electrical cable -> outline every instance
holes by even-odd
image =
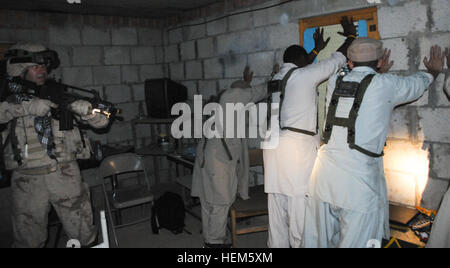
[[[181,28],[186,27],[190,27],[197,26],[205,24],[219,20],[229,17],[233,16],[247,13],[252,12],[264,10],[275,7],[283,5],[298,0],[288,0],[283,2],[269,6],[260,8],[243,11],[226,15],[213,19],[204,22],[193,24],[186,24],[168,29],[167,31],[175,30]]]

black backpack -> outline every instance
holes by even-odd
[[[179,234],[183,232],[185,225],[185,208],[184,203],[180,195],[170,192],[165,192],[161,197],[156,200],[152,209],[152,214],[151,218],[152,230],[154,234],[158,234],[160,229],[164,228],[169,230],[175,234]]]

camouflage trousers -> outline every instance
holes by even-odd
[[[13,204],[13,214],[12,218],[14,237],[14,247],[20,247],[33,248],[44,247],[48,236],[47,226],[48,222],[48,214],[52,206],[56,211],[66,233],[70,239],[76,239],[80,241],[82,245],[87,245],[93,242],[95,239],[97,231],[93,223],[93,217],[90,199],[89,189],[86,184],[82,182],[80,171],[76,161],[66,163],[58,164],[56,172],[45,175],[28,175],[33,172],[28,171],[26,175],[17,170],[13,172],[11,185]]]

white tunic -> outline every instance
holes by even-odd
[[[448,189],[444,197],[440,207],[432,229],[430,238],[427,244],[427,248],[450,248],[450,189]],[[450,76],[444,81],[445,76],[441,73],[437,79],[439,84],[436,90],[441,90],[442,84],[444,87],[444,89],[447,93],[450,97]]]
[[[277,193],[292,196],[297,196],[305,193],[308,185],[309,179],[314,162],[320,143],[320,135],[310,136],[290,131],[281,131],[279,139],[279,145],[276,149],[268,150],[264,150],[265,180],[265,191],[268,193]],[[317,87],[346,64],[346,57],[341,52],[336,52],[328,59],[297,70],[293,72],[287,83],[284,100],[281,109],[281,126],[300,129],[315,133],[317,132]],[[293,63],[284,63],[279,73],[274,78],[274,80],[282,80],[289,70],[296,67]],[[273,102],[279,102],[280,98],[280,93],[273,95]]]
[[[355,150],[351,150],[347,142],[347,128],[334,126],[329,142],[320,148],[312,174],[308,194],[323,201],[347,210],[362,213],[371,213],[375,211],[384,211],[385,237],[389,235],[388,199],[382,159],[370,157]],[[433,81],[433,77],[429,74],[421,72],[411,76],[403,77],[390,74],[376,75],[369,86],[363,99],[355,127],[356,131],[355,144],[374,153],[382,153],[388,133],[391,114],[396,106],[416,100],[420,97]],[[376,73],[373,69],[366,67],[358,67],[345,77],[344,81],[360,82],[365,76]],[[353,105],[353,98],[341,98],[336,111],[336,117],[348,118],[349,113]],[[329,81],[327,99],[327,108],[335,88],[337,76],[333,76]]]

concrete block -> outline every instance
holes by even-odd
[[[205,102],[212,96],[216,96],[218,92],[217,91],[217,84],[215,80],[200,80],[199,82],[199,86],[198,90],[199,94],[203,96],[203,101]]]
[[[120,66],[95,66],[97,67],[93,67],[93,81],[95,85],[111,85],[120,84],[121,82],[121,73]]]
[[[420,119],[421,136],[425,141],[434,142],[439,142],[450,143],[450,110],[445,108],[439,108],[435,109],[427,108],[418,108],[419,115]]]
[[[116,28],[111,30],[112,41],[112,45],[137,45],[138,43],[138,39],[137,32],[136,28],[123,27],[121,28]]]
[[[379,31],[382,38],[389,38],[405,36],[412,32],[426,32],[428,20],[427,10],[428,6],[420,1],[406,1],[403,5],[393,6],[380,6],[378,10]]]
[[[243,72],[248,63],[247,62],[247,56],[245,55],[237,55],[231,54],[224,57],[223,56],[223,60],[225,64],[225,78],[242,78]]]
[[[440,34],[435,34],[422,36],[419,40],[420,50],[420,54],[419,58],[416,59],[419,64],[419,69],[422,70],[426,70],[426,68],[423,62],[424,57],[426,57],[430,60],[430,48],[435,45],[445,46],[450,44],[450,33],[438,33]]]
[[[132,89],[134,97],[134,101],[145,101],[145,84],[141,83],[142,84],[136,84],[132,85]]]
[[[324,7],[323,0],[319,0],[315,1],[296,1],[285,4],[279,7],[280,11],[280,21],[282,15],[284,21],[290,21],[297,20],[301,18],[311,17],[325,13],[324,12]]]
[[[188,61],[184,64],[186,64],[186,79],[190,80],[195,79],[202,79],[203,77],[203,69],[202,62],[200,61]]]
[[[272,38],[269,34],[275,34],[266,29],[267,28],[261,27],[263,28],[257,28],[251,31],[237,32],[231,34],[218,36],[217,39],[217,53],[221,55],[230,54],[237,54],[260,51],[267,50],[271,49],[270,43]],[[279,36],[279,39],[286,39],[287,36]],[[298,42],[298,31],[296,32],[297,38],[296,44]],[[280,42],[281,40],[276,41]]]
[[[450,31],[450,21],[449,17],[450,11],[450,4],[448,0],[433,0],[431,4],[433,24],[432,29],[432,31]]]
[[[73,51],[73,53],[72,62],[74,66],[83,66],[102,65],[103,53],[102,48],[100,47],[89,47],[83,46],[85,47],[74,47],[72,51]]]
[[[179,50],[178,45],[170,45],[165,48],[165,62],[167,63],[171,62],[175,62],[179,61]]]
[[[126,85],[114,85],[110,86],[106,86],[105,90],[106,100],[114,104],[132,102],[131,91],[130,86]]]
[[[122,83],[135,83],[140,81],[139,76],[139,68],[138,66],[128,65],[123,65],[122,67],[121,65]]]
[[[201,58],[207,58],[212,57],[215,55],[214,44],[214,39],[212,38],[208,38],[204,39],[201,39],[197,41],[198,53],[198,57]]]
[[[205,79],[223,78],[224,68],[224,63],[221,59],[217,58],[212,58],[214,59],[209,59],[204,61],[204,67]]]
[[[177,44],[182,42],[183,40],[183,33],[182,28],[176,28],[178,29],[171,30],[168,32],[169,44]]]
[[[80,86],[91,85],[93,81],[93,73],[90,67],[66,67],[62,68],[62,81],[67,84],[76,86]]]
[[[94,28],[90,26],[85,26],[81,31],[82,39],[82,43],[85,45],[111,45],[111,34],[109,29],[106,29]]]
[[[272,24],[276,24],[280,23],[280,19],[282,14],[282,10],[280,8],[277,7],[273,8],[265,9],[253,12],[253,17],[254,25],[255,27],[264,26]]]
[[[196,58],[196,52],[195,41],[189,41],[180,44],[180,49],[181,59],[184,60],[191,60]]]
[[[131,48],[131,54],[132,64],[152,64],[156,63],[155,53],[155,49],[152,47],[133,47],[135,48]]]
[[[213,36],[225,33],[227,30],[227,19],[225,18],[223,19],[221,19],[210,22],[206,24],[206,29],[208,37],[209,36]]]
[[[254,72],[254,76],[267,76],[271,74],[273,69],[275,54],[274,56],[274,52],[260,52],[262,53],[257,53],[248,55],[248,64],[253,72]]]
[[[184,29],[187,40],[194,40],[205,37],[206,35],[206,26],[205,24],[202,24],[198,25],[187,27]]]
[[[48,32],[43,30],[33,29],[14,29],[13,33],[12,34],[14,41],[19,42],[24,42],[31,43],[29,42],[47,43],[48,41]]]
[[[0,40],[1,42],[5,42],[6,43],[11,42],[13,41],[12,34],[12,30],[10,29],[0,29]]]
[[[111,127],[111,128],[107,135],[107,139],[108,143],[117,143],[125,141],[132,140],[133,139],[132,132],[131,124],[126,122],[118,122],[116,121]]]
[[[140,66],[140,73],[141,81],[145,81],[147,79],[154,79],[161,78],[165,77],[164,68],[163,70],[163,65],[144,65]]]
[[[124,103],[117,105],[117,109],[118,107],[121,111],[120,117],[121,116],[123,117],[125,122],[130,121],[134,119],[137,119],[138,117],[139,104],[135,102],[131,103]]]
[[[164,63],[164,48],[162,47],[154,47],[155,55],[155,63]]]
[[[433,148],[432,159],[432,172],[437,176],[441,178],[450,179],[450,144],[435,144],[431,147]]]
[[[262,39],[267,35],[268,41],[263,39],[261,42],[261,47],[266,47],[271,50],[275,49],[286,48],[294,44],[299,44],[299,26],[297,22],[293,23],[283,24],[272,26],[266,28],[267,33],[262,35]]]
[[[70,27],[58,27],[50,26],[48,30],[49,32],[49,40],[50,44],[57,45],[80,45],[81,43],[81,34],[79,29]]]
[[[388,2],[389,4],[394,3],[399,1],[393,1],[389,0],[389,1],[367,0],[343,0],[339,1],[329,0],[321,0],[322,4],[326,8],[325,12],[329,14],[330,13],[334,13],[344,11],[362,9],[360,8],[372,7],[376,5],[384,2]]]
[[[138,31],[138,37],[139,43],[140,45],[157,46],[161,46],[163,43],[163,38],[162,31],[159,29],[143,28],[139,28]]]
[[[442,201],[443,198],[448,189],[449,185],[449,181],[447,180],[443,180],[431,177],[428,180],[425,188],[422,195],[422,199],[421,206],[432,210],[438,210]]]
[[[384,47],[390,49],[391,51],[391,55],[390,59],[394,61],[394,64],[390,71],[405,71],[409,70],[409,51],[407,43],[405,38],[394,38],[396,39],[391,39],[383,40]]]
[[[410,137],[410,133],[409,126],[410,124],[408,114],[408,109],[402,108],[399,108],[395,109],[391,117],[390,123],[389,126],[389,131],[388,138],[409,139]]]
[[[184,80],[184,64],[183,62],[181,63],[171,63],[169,67],[170,67],[170,77],[172,80],[179,81]]]
[[[228,18],[229,31],[233,32],[234,31],[245,30],[250,28],[253,24],[253,17],[252,13],[244,13],[242,14],[236,15]]]
[[[126,64],[130,64],[131,60],[130,54],[130,50],[128,47],[118,46],[115,46],[111,47],[105,47],[104,49],[105,65],[115,65]]]

